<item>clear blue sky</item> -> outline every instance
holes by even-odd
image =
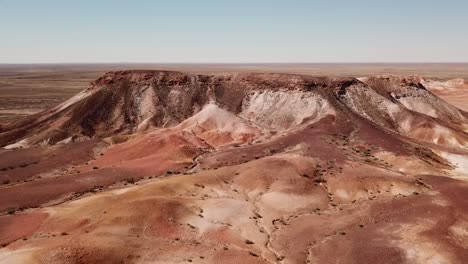
[[[77,62],[326,62],[468,62],[468,0],[446,0],[442,1],[422,0],[285,0],[281,1],[271,0],[126,0],[0,0],[0,63]]]

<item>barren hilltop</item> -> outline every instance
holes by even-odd
[[[464,263],[468,256],[468,113],[457,107],[463,107],[461,97],[467,95],[468,85],[462,78],[446,81],[395,75],[370,76],[361,78],[327,77],[274,73],[230,73],[206,74],[145,70],[127,70],[107,73],[89,84],[88,88],[55,107],[0,126],[0,245],[0,263],[371,263]]]

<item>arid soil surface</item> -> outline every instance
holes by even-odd
[[[75,96],[36,114],[12,119],[0,126],[0,263],[333,263],[466,263],[468,256],[468,113],[464,111],[461,96],[467,89],[463,76],[361,75],[357,78],[337,76],[320,77],[278,73],[242,73],[232,72],[204,73],[151,70],[127,70],[109,72],[85,85]]]

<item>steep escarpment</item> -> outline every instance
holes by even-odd
[[[11,124],[7,127],[2,128],[0,136],[0,145],[16,144],[20,147],[44,142],[53,144],[76,134],[88,138],[105,137],[117,134],[128,134],[144,130],[150,127],[173,127],[198,112],[209,102],[213,102],[229,112],[243,116],[269,128],[285,129],[298,124],[304,119],[314,115],[323,116],[329,112],[326,101],[312,91],[317,87],[339,86],[341,81],[324,78],[311,78],[302,76],[271,74],[241,74],[195,75],[176,72],[154,71],[126,71],[108,73],[92,83],[89,88],[62,104],[52,109]],[[295,113],[302,113],[298,118]]]
[[[0,263],[269,263],[285,264],[308,263],[424,263],[465,263],[467,258],[468,164],[466,113],[452,106],[428,91],[419,78],[384,76],[362,78],[319,78],[299,75],[247,73],[204,75],[162,71],[125,71],[109,73],[91,83],[88,88],[69,100],[51,109],[0,128],[0,202]]]
[[[59,106],[2,128],[0,135],[0,145],[10,148],[25,147],[37,144],[51,144],[89,139],[131,134],[154,128],[164,128],[176,126],[200,111],[208,104],[214,104],[220,109],[236,115],[258,129],[274,133],[297,128],[302,124],[315,122],[329,115],[346,118],[351,113],[359,116],[387,131],[400,134],[410,138],[454,148],[466,148],[468,144],[468,130],[466,113],[454,107],[432,94],[419,82],[420,78],[385,76],[363,78],[359,80],[351,78],[319,78],[297,75],[275,74],[240,74],[196,75],[177,72],[157,71],[125,71],[108,73],[90,84],[89,88]]]

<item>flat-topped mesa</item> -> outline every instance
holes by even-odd
[[[208,75],[194,74],[171,71],[137,70],[128,70],[124,71],[110,72],[92,82],[88,90],[94,90],[111,89],[114,93],[125,94],[127,89],[138,89],[141,87],[152,87],[161,99],[165,99],[169,95],[171,91],[176,91],[183,96],[196,92],[197,99],[208,97],[209,100],[215,101],[228,110],[234,112],[239,112],[242,101],[246,95],[255,90],[279,90],[283,91],[292,90],[310,91],[318,88],[322,88],[321,94],[325,92],[324,88],[341,88],[353,85],[359,83],[358,79],[350,78],[313,77],[304,75],[266,73],[229,73]],[[329,91],[333,93],[333,89]]]
[[[118,71],[108,72],[91,83],[90,88],[94,88],[102,86],[107,86],[125,82],[129,84],[150,85],[156,85],[160,84],[171,85],[187,85],[196,82],[211,84],[235,82],[241,85],[249,85],[253,88],[264,89],[305,89],[317,87],[322,87],[341,86],[341,84],[348,82],[358,82],[355,78],[314,77],[305,75],[273,73],[224,73],[207,75],[186,73],[174,71],[148,70],[128,70],[124,71]]]
[[[247,119],[255,119],[254,122],[263,127],[273,129],[284,129],[302,122],[304,118],[312,116],[317,112],[316,106],[321,106],[325,105],[327,94],[334,94],[335,90],[341,89],[361,82],[353,78],[339,78],[317,77],[287,74],[247,73],[231,73],[208,75],[203,75],[166,71],[142,71],[135,70],[108,73],[92,84],[102,90],[110,90],[121,95],[127,94],[129,89],[137,92],[125,100],[130,102],[138,95],[143,96],[143,92],[150,87],[156,98],[148,100],[153,102],[158,108],[163,107],[165,111],[157,115],[160,119],[154,118],[147,120],[152,126],[163,127],[172,126],[195,114],[208,102],[214,102],[222,108]]]
[[[315,77],[287,74],[247,73],[230,73],[209,75],[193,74],[170,71],[129,70],[125,71],[109,72],[91,83],[88,88],[58,106],[9,125],[0,132],[0,146],[21,142],[18,147],[45,142],[52,144],[77,135],[92,138],[98,138],[121,134],[133,133],[151,127],[173,127],[198,112],[209,102],[213,102],[223,109],[254,122],[258,125],[269,129],[282,130],[301,123],[307,117],[314,116],[318,118],[329,112],[327,94],[333,94],[335,90],[361,82],[353,78],[339,78]]]
[[[120,134],[129,134],[155,127],[174,127],[199,112],[208,104],[215,104],[221,110],[230,112],[260,129],[272,131],[284,131],[296,128],[303,124],[315,122],[329,115],[344,119],[351,118],[350,113],[366,119],[384,129],[407,135],[413,130],[407,123],[407,117],[414,116],[416,112],[420,114],[416,122],[431,123],[437,122],[426,117],[443,118],[450,121],[438,121],[452,133],[463,125],[466,119],[459,110],[447,104],[427,91],[418,81],[419,77],[410,78],[394,76],[368,77],[360,80],[353,78],[316,77],[302,75],[271,73],[227,73],[207,75],[167,71],[139,70],[108,72],[91,83],[89,87],[60,105],[36,115],[8,125],[0,131],[0,146],[17,147],[25,147],[40,143],[54,144],[62,141],[69,142],[75,139],[107,137]],[[435,106],[432,112],[426,110],[431,105]]]

